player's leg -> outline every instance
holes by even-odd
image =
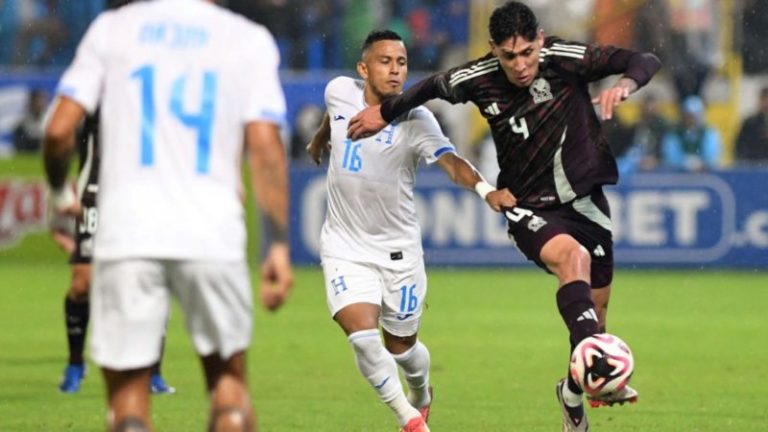
[[[559,287],[556,296],[558,309],[569,331],[570,337],[570,352],[583,339],[599,332],[597,316],[591,294],[591,259],[588,251],[570,235],[560,234],[547,241],[541,251],[541,260],[558,279]],[[565,381],[559,382],[557,386],[558,398],[563,414],[564,429],[570,431],[588,430],[588,423],[583,405],[583,392],[568,372]]]
[[[324,257],[322,261],[325,279],[328,306],[334,319],[346,334],[353,351],[357,368],[379,396],[380,400],[392,410],[401,426],[405,428],[410,420],[421,417],[420,413],[409,403],[402,388],[396,362],[392,355],[385,349],[378,329],[383,287],[379,272],[371,267],[358,264],[347,261]]]
[[[65,298],[65,322],[67,337],[69,357],[68,364],[64,372],[59,388],[64,393],[74,393],[79,391],[80,385],[85,375],[84,350],[89,316],[89,292],[91,268],[90,264],[74,263],[72,267],[72,275],[69,289]]]
[[[207,390],[211,400],[211,410],[208,430],[212,432],[226,431],[239,432],[253,431],[256,427],[255,419],[247,386],[245,353],[241,351],[234,354],[225,360],[217,353],[212,354],[201,358],[205,374]]]
[[[429,375],[431,361],[429,350],[418,338],[418,330],[427,290],[427,279],[423,261],[419,261],[410,271],[387,271],[385,280],[388,287],[383,303],[381,320],[385,345],[403,371],[406,382],[409,388],[408,401],[419,410],[425,421],[428,419],[432,398]]]
[[[158,261],[140,260],[118,260],[114,261],[95,261],[93,268],[93,283],[91,291],[91,357],[102,369],[106,383],[109,408],[109,431],[151,430],[149,410],[149,387],[150,367],[159,357],[160,343],[167,318],[170,297],[166,284],[166,264]]]
[[[178,261],[169,265],[169,278],[172,290],[184,311],[186,326],[196,350],[202,361],[210,400],[209,430],[214,431],[252,431],[257,428],[248,388],[245,364],[245,353],[251,341],[253,320],[253,303],[249,269],[244,262]]]
[[[571,209],[565,206],[559,209],[544,211],[517,208],[504,211],[509,224],[509,233],[514,239],[518,248],[532,261],[558,278],[558,289],[556,295],[557,307],[568,330],[571,351],[580,340],[598,332],[597,318],[591,295],[591,282],[590,275],[591,261],[589,253],[570,233],[569,220]],[[563,416],[564,430],[575,431],[588,430],[588,424],[583,404],[583,392],[567,372],[566,378],[557,383],[556,389]]]
[[[150,367],[130,370],[116,370],[104,368],[102,370],[107,388],[107,395],[109,407],[109,425],[108,430],[112,432],[149,432],[151,425],[149,416],[150,406],[148,387],[149,385]]]

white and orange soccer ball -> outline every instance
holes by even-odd
[[[571,356],[570,371],[572,377],[585,393],[592,396],[599,396],[619,391],[627,385],[634,371],[634,360],[631,350],[625,342],[615,335],[605,333],[591,336],[581,341],[575,348]]]

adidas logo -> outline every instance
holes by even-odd
[[[500,111],[496,102],[495,102],[483,109],[484,112],[490,115],[496,115],[500,114]]]
[[[594,309],[590,308],[589,310],[585,311],[578,317],[576,321],[578,322],[587,320],[591,320],[598,321],[596,313]]]
[[[599,257],[603,257],[606,255],[604,250],[601,245],[599,245],[594,249],[593,254],[594,256]]]

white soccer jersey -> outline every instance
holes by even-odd
[[[195,259],[227,261],[244,259],[246,239],[241,194],[240,164],[246,124],[253,121],[285,122],[285,102],[278,76],[279,55],[274,40],[265,28],[203,0],[157,0],[137,3],[100,14],[82,40],[73,63],[60,80],[59,93],[76,101],[90,113],[101,105],[102,153],[98,203],[100,222],[94,252],[98,259],[145,258]]]
[[[389,268],[404,268],[422,259],[421,236],[413,198],[416,169],[420,159],[433,164],[443,153],[456,151],[443,134],[432,113],[422,107],[414,109],[397,119],[376,135],[359,141],[346,139],[348,120],[365,107],[362,81],[341,77],[333,80],[326,86],[325,101],[331,124],[331,152],[327,177],[328,209],[321,237],[321,251],[323,255],[357,262],[372,263]]]

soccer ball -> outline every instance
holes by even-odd
[[[584,392],[592,396],[599,396],[622,390],[627,385],[634,371],[634,361],[632,353],[627,344],[616,336],[605,333],[591,336],[581,341],[575,348],[571,356],[570,369],[571,376]]]

